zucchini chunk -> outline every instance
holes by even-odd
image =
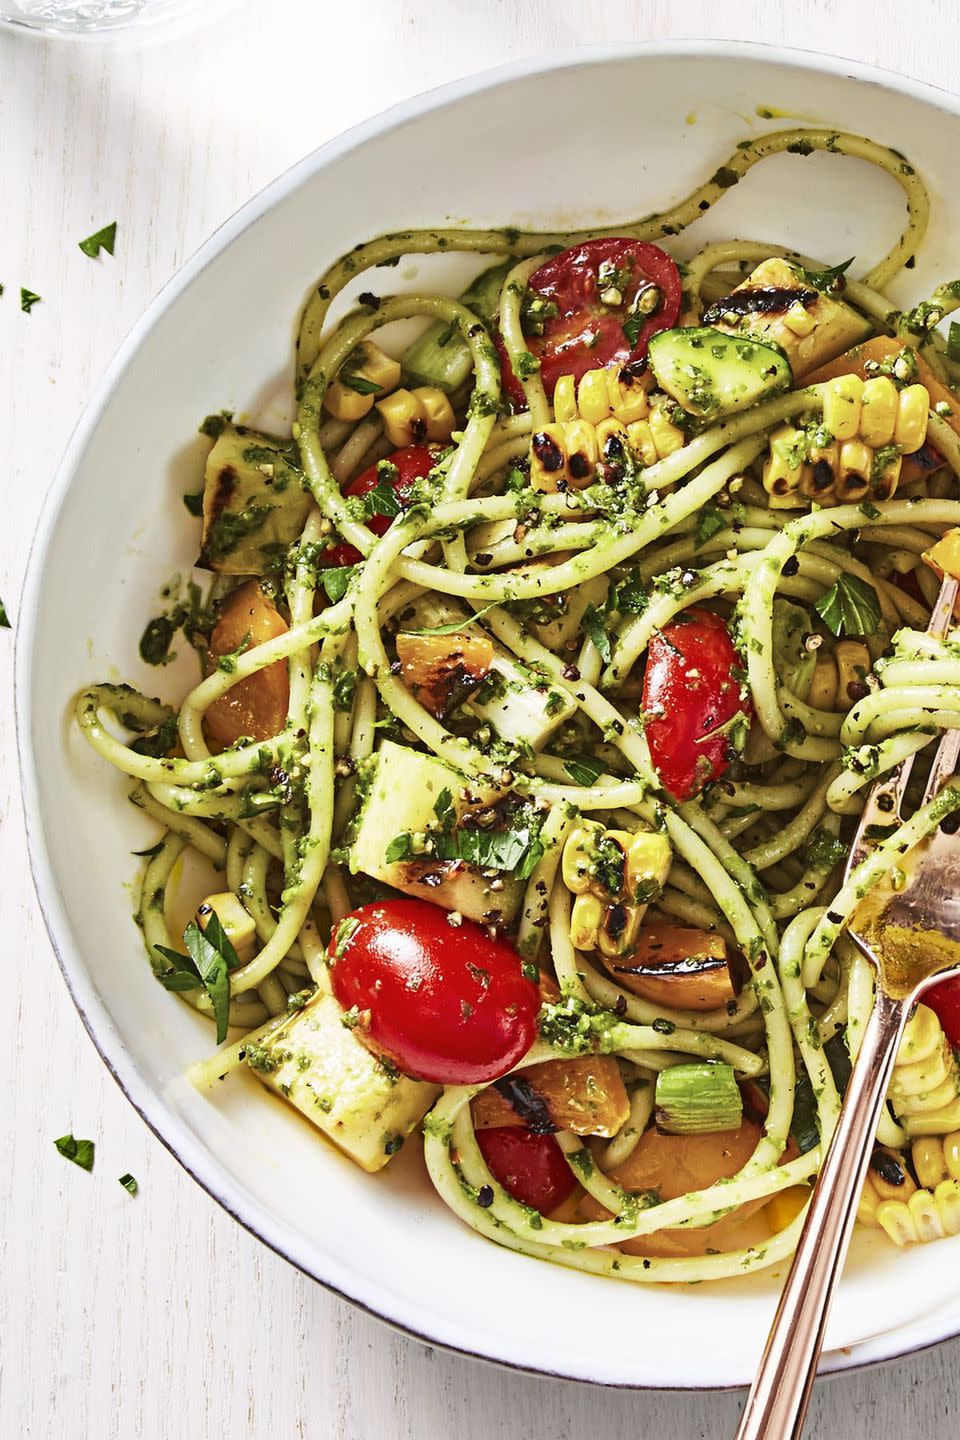
[[[781,349],[740,334],[728,334],[716,328],[701,326],[660,331],[649,342],[649,362],[660,387],[689,413],[704,419],[717,419],[745,410],[757,402],[789,388],[793,380],[790,364]]]
[[[334,996],[320,993],[259,1044],[248,1047],[247,1062],[263,1084],[290,1102],[360,1167],[371,1174],[383,1168],[433,1104],[442,1087],[389,1072],[344,1023],[344,1013]]]
[[[299,459],[294,442],[227,422],[208,455],[204,475],[202,540],[198,566],[227,574],[262,575],[273,569],[291,543],[299,537],[313,502],[298,463]]]
[[[871,326],[867,320],[834,295],[816,288],[801,269],[779,256],[764,261],[729,295],[718,300],[705,311],[702,322],[730,333],[745,334],[764,343],[778,345],[787,356],[795,378],[799,379],[869,336]]]
[[[436,830],[440,816],[452,807],[450,837],[456,842],[461,831],[490,838],[491,845],[504,828],[497,815],[480,832],[462,824],[464,817],[494,809],[506,797],[490,787],[468,787],[459,773],[439,759],[384,740],[374,758],[372,772],[349,852],[350,873],[362,872],[394,888],[481,923],[511,923],[522,899],[524,881],[509,873],[486,877],[482,871],[497,867],[474,865],[461,858],[444,859],[434,850],[415,849],[418,838]]]

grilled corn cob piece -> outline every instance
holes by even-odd
[[[367,415],[372,408],[378,394],[385,394],[398,386],[401,378],[401,364],[387,355],[371,340],[363,340],[344,365],[341,372],[347,379],[347,383],[339,379],[334,380],[327,389],[324,399],[324,407],[334,418],[344,421],[356,421]],[[360,389],[352,388],[349,381],[353,377],[360,383]],[[375,386],[375,390],[369,390],[368,386]]]
[[[929,1139],[913,1141],[913,1160],[922,1188],[916,1186],[896,1152],[880,1149],[874,1152],[858,1210],[858,1218],[863,1224],[882,1229],[898,1247],[935,1240],[960,1233],[960,1135],[950,1135],[943,1143]]]
[[[888,1093],[894,1112],[910,1137],[946,1135],[960,1128],[960,1068],[938,1018],[930,1008],[920,1004],[907,1024],[899,1049]]]
[[[575,948],[583,950],[599,949],[606,956],[622,955],[631,949],[647,906],[659,894],[669,872],[672,856],[668,840],[657,832],[608,830],[597,822],[585,820],[571,832],[564,847],[560,870],[565,884],[575,897],[571,917],[571,938]]]
[[[577,383],[572,375],[560,376],[554,391],[554,420],[531,437],[530,466],[531,484],[537,491],[555,493],[560,479],[570,488],[584,488],[596,478],[598,464],[602,471],[623,469],[628,449],[647,467],[684,446],[686,438],[682,430],[673,424],[662,404],[650,406],[648,391],[653,382],[649,371],[637,376],[628,369],[613,366],[588,370]]]
[[[388,438],[397,449],[429,441],[443,443],[449,440],[456,423],[454,413],[447,396],[436,387],[419,387],[414,390],[399,389],[376,403]]]

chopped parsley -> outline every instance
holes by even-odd
[[[11,623],[10,621],[2,599],[0,599],[0,628],[11,628]]]
[[[874,634],[880,624],[881,612],[877,592],[872,585],[849,573],[842,573],[834,584],[815,604],[816,611],[835,635],[847,635],[864,636]]]
[[[53,1142],[58,1152],[65,1158],[88,1172],[92,1171],[94,1162],[95,1144],[91,1139],[76,1139],[71,1132],[60,1137]]]
[[[335,603],[342,599],[358,569],[357,565],[333,567],[325,570],[322,576],[322,582],[324,590],[331,602]]]
[[[30,313],[34,305],[41,302],[42,297],[26,288],[20,287],[20,309],[25,313]]]
[[[712,537],[725,528],[727,522],[722,512],[715,506],[708,504],[699,511],[695,535],[695,550],[699,550]]]
[[[612,656],[611,642],[606,627],[604,614],[591,602],[586,608],[583,614],[582,621],[583,630],[593,644],[604,663],[609,663]]]
[[[79,247],[84,254],[92,258],[97,258],[103,250],[113,257],[114,253],[117,229],[117,222],[115,221],[79,242]]]
[[[851,257],[846,261],[833,267],[829,267],[822,270],[808,270],[802,267],[797,267],[798,271],[804,282],[822,293],[839,292],[845,287],[845,273],[852,264],[855,257]]]
[[[135,1177],[128,1172],[118,1178],[119,1182],[128,1193],[132,1196],[136,1196],[138,1192],[138,1183]]]
[[[186,955],[164,946],[153,947],[170,963],[171,968],[165,971],[157,970],[157,977],[164,988],[174,991],[187,991],[202,987],[210,998],[216,1022],[216,1040],[219,1045],[226,1037],[229,1020],[230,994],[229,972],[239,967],[241,962],[215,910],[210,911],[204,931],[191,921],[184,930],[183,938],[187,951]]]

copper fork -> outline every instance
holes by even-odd
[[[875,1000],[834,1133],[817,1182],[794,1258],[737,1432],[738,1440],[796,1440],[801,1435],[833,1295],[839,1280],[900,1039],[913,1005],[930,985],[960,971],[960,834],[947,834],[941,827],[912,853],[904,887],[885,903],[877,919],[847,932],[876,972]],[[851,849],[844,881],[870,850],[869,826],[900,821],[902,802],[914,756],[910,756],[871,788]],[[933,762],[922,803],[928,803],[954,774],[960,749],[960,730],[944,733]],[[941,637],[949,629],[958,597],[958,579],[945,576],[927,631]],[[903,947],[891,945],[885,958],[884,937],[892,931],[910,938],[905,961]]]

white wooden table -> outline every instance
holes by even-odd
[[[381,1440],[521,1440],[656,1435],[665,1440],[730,1434],[741,1402],[736,1397],[631,1395],[503,1373],[400,1337],[297,1274],[221,1212],[144,1128],[102,1067],[70,1004],[39,917],[27,866],[17,788],[12,710],[12,636],[0,630],[0,954],[8,979],[0,1027],[0,1088],[4,1151],[0,1172],[0,1436],[217,1440],[221,1437],[377,1437]],[[14,621],[36,513],[67,437],[114,349],[153,294],[223,219],[285,167],[346,126],[410,93],[505,60],[590,41],[708,35],[763,40],[843,53],[951,87],[960,43],[960,14],[951,0],[794,1],[790,6],[755,0],[383,0],[341,5],[321,0],[237,0],[232,22],[140,46],[35,41],[0,27],[0,493],[0,592]],[[826,1437],[931,1436],[960,1415],[960,1344],[951,1344],[878,1371],[833,1380],[818,1388],[808,1433]],[[58,1157],[51,1140],[70,1129],[97,1140],[96,1172],[89,1177]],[[114,218],[120,222],[116,259],[91,263],[76,242]],[[18,309],[21,284],[44,297],[29,316]],[[131,1200],[116,1181],[127,1170],[139,1178],[140,1196]]]

